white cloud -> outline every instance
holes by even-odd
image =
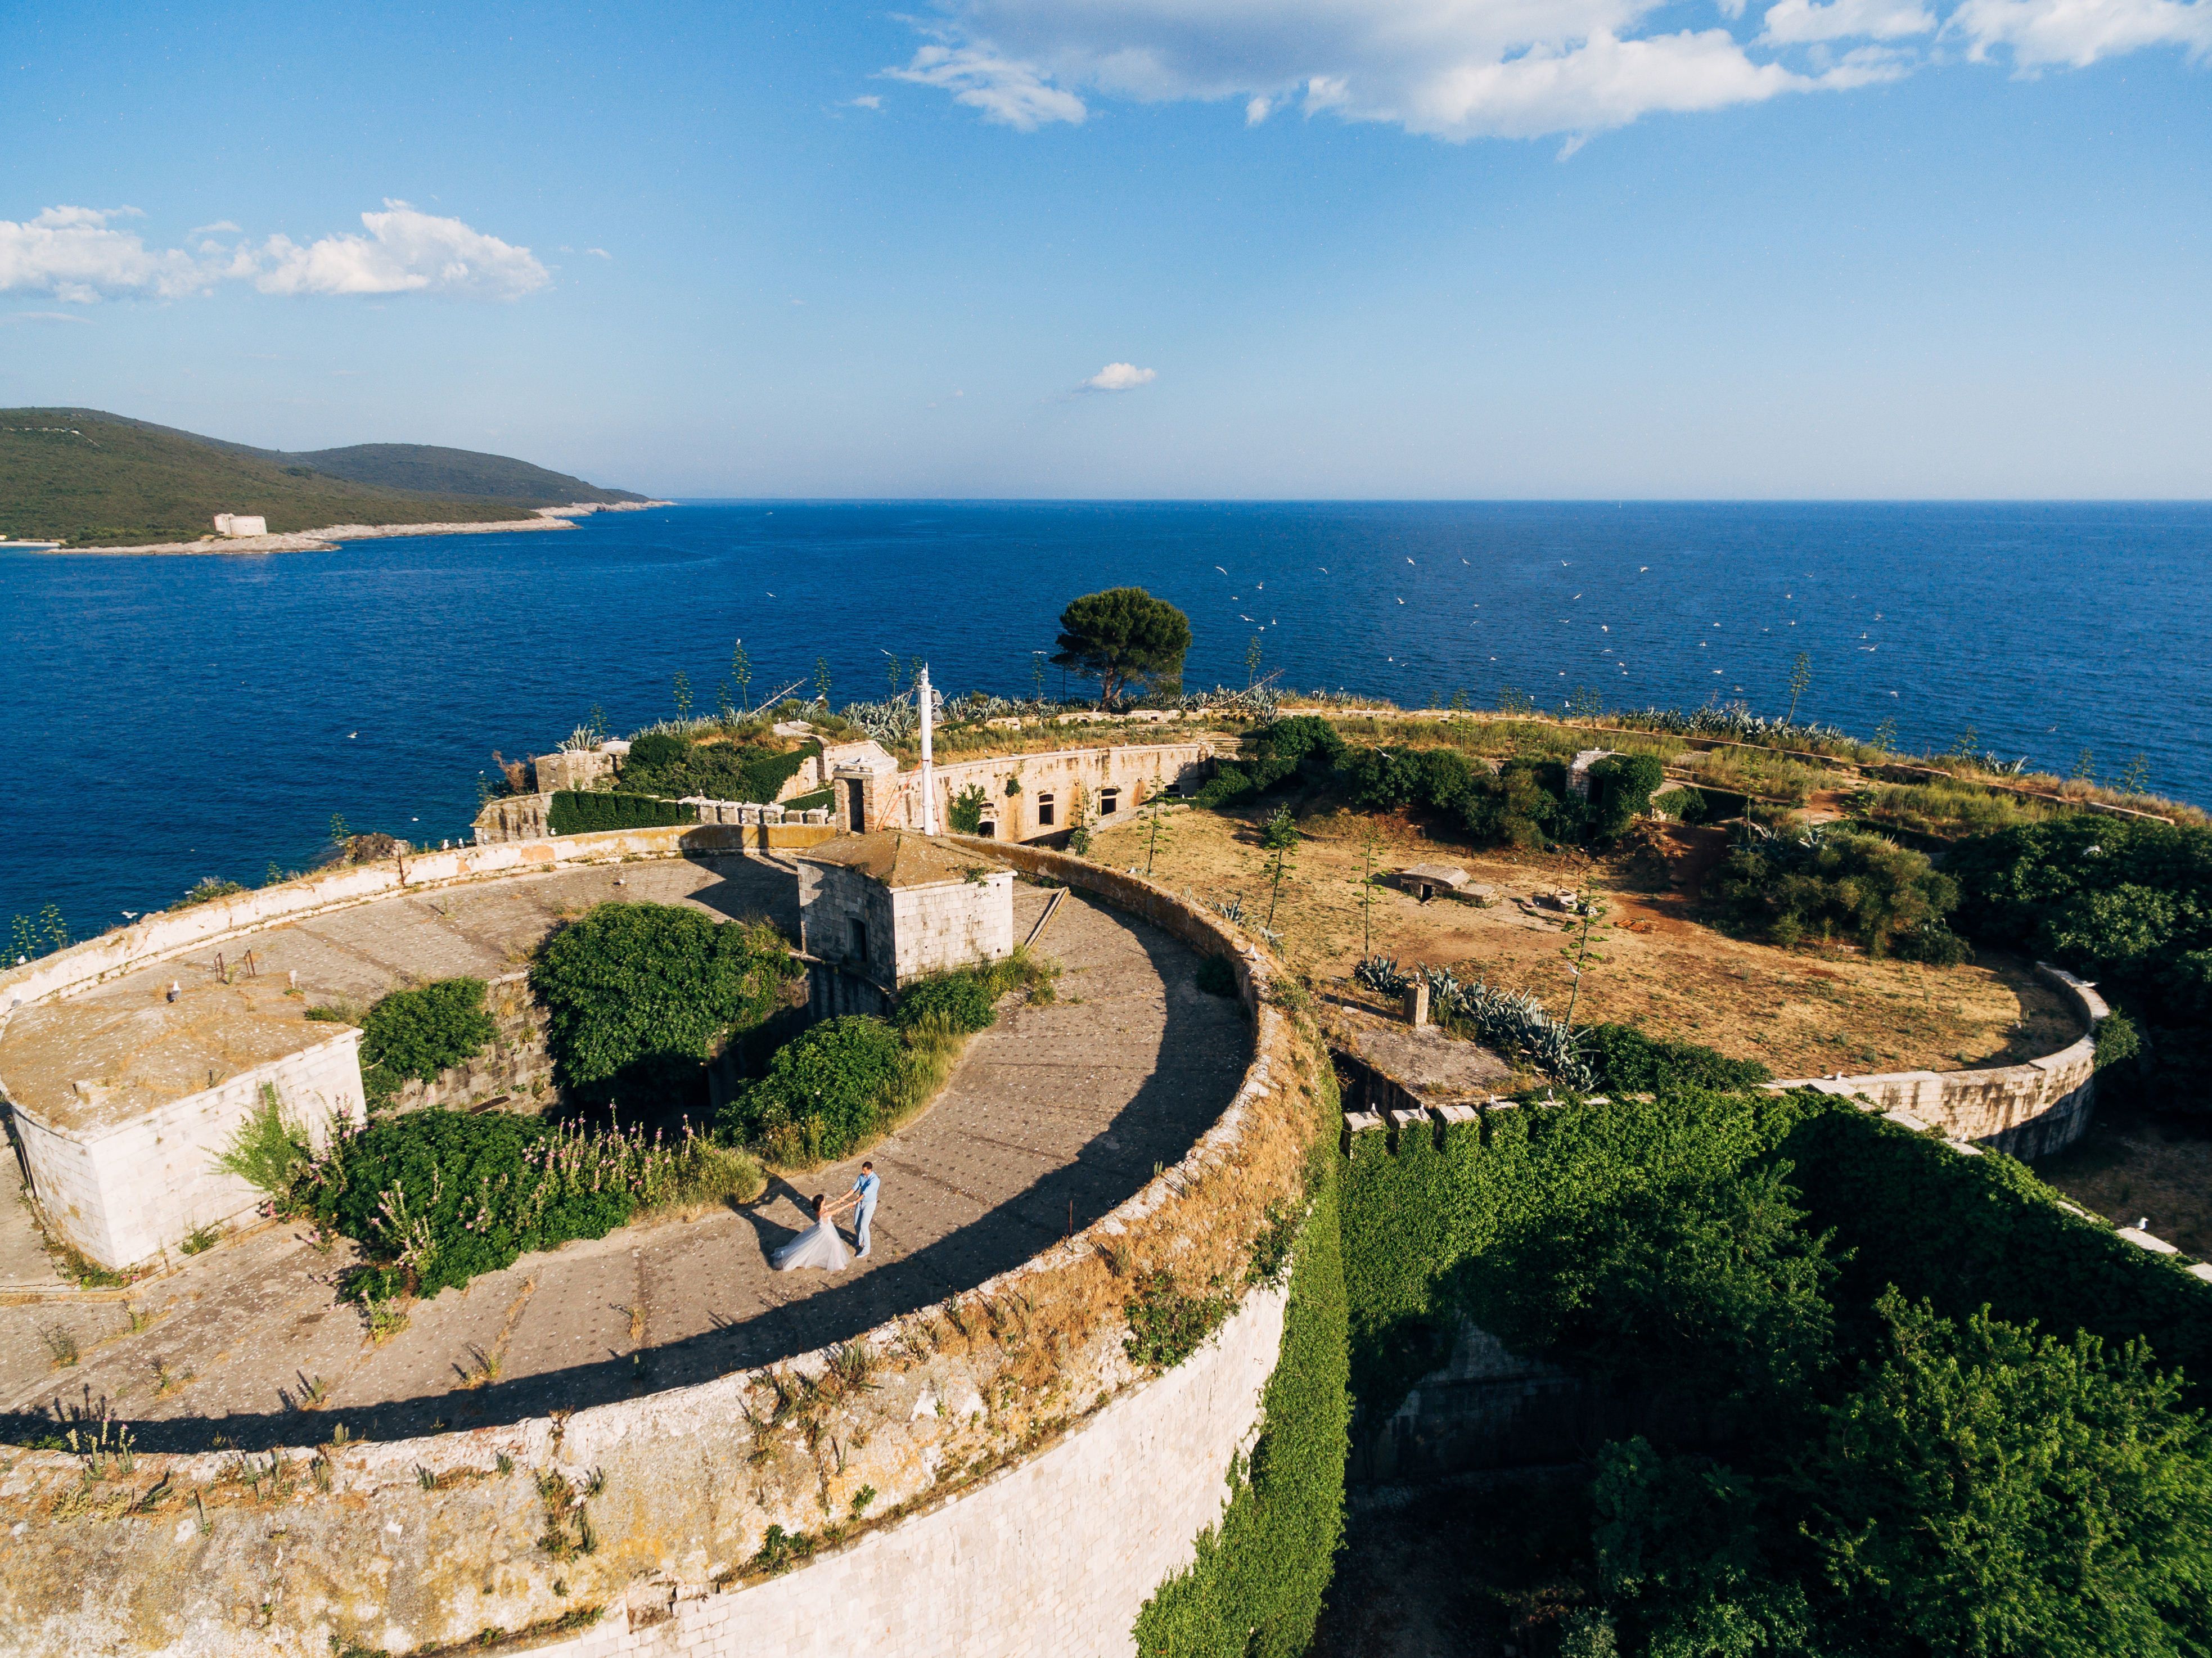
[[[611,261],[613,257],[610,252],[601,247],[593,246],[586,248],[585,252],[588,255]]]
[[[1782,0],[1765,11],[1762,43],[1782,45],[1832,41],[1844,39],[1899,39],[1934,32],[1938,19],[1917,0],[1828,0],[1828,3],[1816,3],[1814,0]]]
[[[2152,47],[2179,46],[2196,58],[2212,52],[2212,4],[2206,0],[1964,0],[1945,24],[1945,35],[1966,39],[1972,58],[1983,61],[1997,47],[2008,48],[2015,66],[2027,70],[2053,66],[2086,67],[2100,58]]]
[[[207,291],[224,281],[251,281],[264,293],[281,295],[362,295],[421,291],[475,298],[514,299],[545,285],[550,276],[528,250],[474,230],[461,221],[422,214],[401,201],[386,201],[385,212],[362,215],[368,235],[335,234],[302,246],[279,234],[256,246],[202,239],[196,250],[149,248],[139,235],[111,222],[141,216],[137,209],[50,208],[21,223],[0,219],[0,290],[44,291],[66,302],[85,304],[118,295],[173,299]],[[228,221],[198,228],[191,234],[238,230]]]
[[[862,94],[845,101],[846,106],[860,108],[872,111],[880,111],[882,107],[882,98],[878,94]]]
[[[20,289],[46,292],[68,303],[92,303],[106,295],[130,294],[175,297],[204,288],[215,279],[207,264],[180,250],[149,250],[137,234],[112,228],[110,220],[138,215],[135,209],[100,210],[73,206],[52,207],[23,222],[0,220],[0,291]]]
[[[2101,55],[2164,43],[2212,52],[2212,0],[1961,0],[1944,22],[1936,0],[1771,0],[1755,36],[1741,23],[1745,0],[1714,0],[1723,27],[1649,32],[1657,18],[1680,15],[1657,0],[940,0],[940,15],[921,27],[931,41],[889,76],[944,89],[990,118],[1024,130],[1085,120],[1097,95],[1146,100],[1237,100],[1250,126],[1289,106],[1449,139],[1597,133],[1656,112],[1711,111],[1800,92],[1840,90],[1897,77],[1936,59],[1917,42],[1938,33],[1966,39],[1975,58],[2004,46],[2019,64],[2085,64]]]
[[[1114,362],[1107,365],[1097,374],[1084,381],[1080,389],[1104,392],[1117,392],[1135,389],[1152,383],[1157,377],[1157,371],[1148,367],[1140,367],[1127,362]]]
[[[241,234],[241,226],[229,220],[221,220],[211,223],[194,228],[186,234],[191,236],[198,236],[221,233]]]
[[[529,251],[474,229],[459,219],[424,214],[402,201],[387,199],[384,212],[364,212],[361,216],[368,234],[334,234],[302,246],[281,235],[270,238],[258,252],[253,281],[261,292],[279,295],[356,295],[431,292],[470,298],[514,300],[547,284],[550,275]]]
[[[1027,131],[1049,122],[1082,123],[1088,111],[1079,97],[1048,83],[1036,65],[1003,57],[982,46],[937,44],[920,48],[908,65],[884,71],[889,77],[948,90],[957,102],[980,110],[987,118]]]
[[[60,312],[25,311],[0,315],[0,325],[15,325],[29,323],[58,324],[88,324],[91,319],[81,314]]]
[[[951,20],[898,76],[948,88],[994,118],[1027,129],[1048,119],[1080,120],[1085,110],[1077,88],[1146,100],[1241,99],[1249,125],[1286,103],[1450,139],[1588,131],[1624,125],[1653,111],[1710,109],[1837,83],[1752,57],[1726,28],[1640,36],[1633,33],[1656,0],[1283,0],[1265,7],[1241,0],[954,0]]]

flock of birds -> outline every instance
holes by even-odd
[[[1237,610],[1237,619],[1262,632],[1279,625],[1279,618],[1272,616],[1263,623],[1253,614]],[[1612,664],[1623,677],[1631,674],[1631,666],[1609,643],[1600,647],[1599,654],[1614,659]],[[1395,653],[1385,653],[1385,662],[1398,667],[1413,667],[1413,659],[1400,665]],[[1879,651],[1879,643],[1857,643],[1854,648],[1869,653]],[[1599,633],[1610,638],[1613,629],[1609,623],[1596,623]],[[1231,581],[1237,580],[1226,568],[1217,563],[1212,568]],[[1788,629],[1800,625],[1796,618],[1781,618],[1778,624]],[[1726,669],[1710,668],[1710,676],[1728,678]],[[1711,641],[1700,638],[1696,644],[1699,650],[1711,650]],[[1574,561],[1561,558],[1558,562],[1563,570],[1574,568]],[[1577,591],[1565,602],[1571,604],[1583,600],[1585,592]],[[1396,606],[1406,606],[1408,601],[1403,595],[1392,594]],[[1419,568],[1418,559],[1401,554],[1407,565]],[[1651,566],[1641,565],[1635,569],[1638,576],[1651,573]],[[1573,625],[1575,617],[1565,616],[1557,618],[1561,625]],[[1240,592],[1229,595],[1231,604],[1246,602]],[[1314,568],[1323,576],[1331,575],[1328,567],[1317,564]],[[1482,626],[1482,617],[1469,618],[1470,628]],[[1255,584],[1255,594],[1265,591],[1264,580]],[[1774,632],[1773,625],[1759,627],[1761,635]],[[1857,636],[1861,641],[1871,640],[1871,633],[1863,632]],[[1461,556],[1460,564],[1472,568],[1471,560]],[[1559,668],[1556,676],[1567,678],[1571,671]],[[1785,600],[1795,604],[1794,591],[1784,593]],[[1884,620],[1883,613],[1875,612],[1872,619],[1878,623]],[[1472,610],[1483,608],[1480,601],[1469,601]],[[1709,626],[1720,630],[1724,624],[1715,620]],[[1745,687],[1736,683],[1730,689],[1741,693]],[[1486,659],[1495,664],[1499,657],[1491,653]],[[1887,694],[1893,699],[1899,694],[1893,689]]]

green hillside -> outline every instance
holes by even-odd
[[[196,539],[211,533],[213,515],[227,512],[264,516],[272,532],[305,531],[340,524],[384,525],[434,521],[486,522],[521,516],[526,506],[627,498],[505,458],[414,446],[366,446],[301,457],[253,449],[94,410],[76,409],[0,409],[0,533],[15,539],[52,540],[75,545],[121,545]],[[405,477],[439,480],[436,487],[398,488],[384,480]],[[547,481],[541,494],[522,487],[532,479]]]
[[[647,499],[631,492],[602,489],[578,478],[506,457],[432,446],[373,444],[272,457],[287,465],[307,465],[326,476],[356,483],[427,494],[496,499],[534,506],[588,502],[607,504]]]

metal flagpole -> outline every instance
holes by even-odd
[[[921,743],[921,784],[922,800],[922,833],[932,835],[937,833],[933,780],[933,700],[927,664],[921,666],[915,685],[920,719]]]

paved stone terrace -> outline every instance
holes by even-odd
[[[112,1400],[148,1449],[200,1449],[218,1440],[244,1448],[319,1441],[341,1419],[356,1436],[390,1438],[496,1423],[699,1381],[841,1340],[1012,1266],[1108,1208],[1181,1156],[1228,1105],[1249,1060],[1252,1039],[1240,1005],[1196,991],[1194,953],[1157,929],[1070,893],[1038,946],[1066,966],[1056,1005],[1016,1008],[974,1040],[936,1105],[872,1152],[884,1182],[873,1256],[840,1274],[773,1272],[766,1255],[801,1228],[805,1195],[848,1187],[856,1162],[773,1186],[760,1203],[571,1244],[416,1306],[407,1329],[377,1346],[331,1286],[347,1254],[319,1254],[296,1227],[277,1227],[220,1248],[121,1300],[0,1307],[0,1436],[21,1437],[64,1405]],[[519,951],[560,915],[611,896],[694,902],[726,914],[789,917],[791,872],[769,859],[626,865],[386,902],[274,931],[255,943],[276,971],[298,966],[303,987],[367,997],[402,976],[514,969]],[[53,1367],[43,1332],[66,1333],[82,1355],[76,1366]],[[1017,888],[1017,936],[1026,936],[1047,895]],[[299,1414],[306,1381],[323,1387],[327,1400],[313,1417]]]

